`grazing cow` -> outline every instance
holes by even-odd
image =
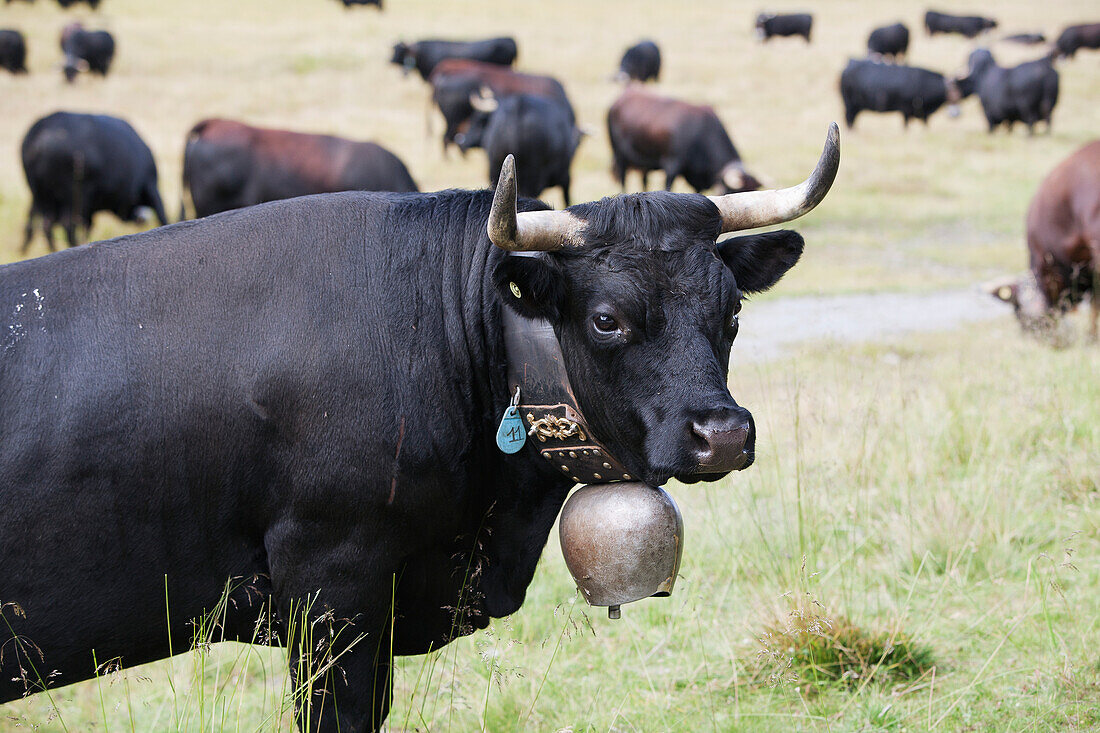
[[[1006,42],[1010,42],[1025,45],[1038,45],[1046,42],[1046,36],[1041,33],[1020,33],[1006,36],[1002,40]]]
[[[1049,133],[1053,108],[1057,101],[1059,89],[1059,76],[1053,65],[1050,56],[1009,68],[998,67],[988,49],[978,49],[971,53],[969,60],[970,75],[958,82],[960,89],[978,94],[991,133],[1002,123],[1010,132],[1015,122],[1020,121],[1027,125],[1029,134],[1033,134],[1035,124],[1044,120]]]
[[[1031,202],[1026,219],[1027,242],[1031,269],[1026,275],[989,284],[987,290],[996,297],[1012,305],[1023,330],[1036,335],[1053,335],[1061,316],[1074,308],[1090,293],[1091,311],[1089,338],[1096,342],[1100,317],[1100,140],[1085,145],[1059,164],[1043,181]]]
[[[342,0],[342,1],[346,9],[355,6],[360,6],[375,5],[380,11],[383,7],[382,0]]]
[[[1055,42],[1058,54],[1063,57],[1072,58],[1078,49],[1083,48],[1096,49],[1100,48],[1100,23],[1072,25],[1064,29]]]
[[[406,167],[397,156],[375,143],[354,141],[332,136],[260,128],[229,120],[212,119],[200,122],[189,132],[184,154],[183,187],[190,195],[196,216],[201,217],[220,212],[271,201],[319,193],[357,190],[374,191],[414,192],[418,190]]]
[[[573,121],[571,113],[560,102],[533,95],[521,94],[507,97],[498,103],[492,96],[481,96],[470,101],[476,109],[466,131],[457,136],[456,142],[463,151],[473,147],[484,147],[489,161],[489,178],[492,186],[496,186],[505,158],[514,154],[518,170],[517,181],[519,195],[537,199],[545,189],[556,186],[561,188],[566,206],[570,206],[570,166],[581,136]]]
[[[532,319],[556,337],[578,411],[558,420],[565,437],[580,425],[626,476],[649,483],[715,481],[754,463],[755,421],[729,392],[729,360],[743,295],[768,289],[798,261],[803,238],[789,229],[716,240],[721,234],[785,222],[812,209],[826,194],[840,162],[835,124],[817,169],[803,185],[779,191],[707,197],[657,192],[586,202],[558,212],[517,196],[513,163],[507,160],[496,190],[411,194],[344,192],[276,202],[0,267],[0,297],[11,322],[0,364],[0,474],[1,702],[91,677],[106,659],[130,667],[186,648],[198,617],[209,619],[207,642],[228,639],[288,645],[300,727],[316,732],[378,730],[388,713],[394,655],[422,654],[519,609],[557,514],[576,479],[558,469],[573,459],[545,460],[562,438],[554,434],[505,454],[496,445],[497,425],[514,397],[522,417],[538,362],[509,365],[504,336]]]
[[[957,104],[965,95],[954,81],[945,78],[942,74],[921,68],[884,63],[873,60],[861,60],[851,59],[840,76],[840,90],[845,108],[845,119],[849,128],[853,127],[857,116],[861,111],[898,112],[903,115],[903,124],[907,127],[910,119],[918,119],[927,124],[927,118],[947,102],[951,116],[957,115]]]
[[[810,40],[813,19],[810,13],[787,14],[759,13],[755,22],[755,31],[758,39],[765,42],[774,36],[802,36],[808,44]]]
[[[445,59],[465,59],[490,64],[508,67],[514,63],[518,53],[516,41],[510,37],[501,37],[470,42],[460,42],[440,40],[423,40],[410,44],[400,42],[394,45],[391,63],[401,66],[406,74],[412,69],[416,69],[424,80],[428,81],[436,66]]]
[[[63,71],[67,82],[73,82],[79,72],[90,71],[104,76],[108,73],[115,51],[115,42],[111,34],[104,30],[86,31],[81,23],[76,22],[66,25],[62,31],[60,45],[65,57]]]
[[[633,80],[644,82],[651,80],[657,81],[659,76],[661,61],[660,51],[657,45],[651,40],[643,40],[627,49],[622,58],[616,80],[620,81]]]
[[[703,105],[696,105],[646,92],[637,85],[630,85],[609,109],[607,121],[613,156],[613,174],[624,191],[626,174],[632,168],[641,172],[643,191],[646,187],[649,171],[661,170],[665,173],[664,190],[670,190],[676,177],[682,176],[698,192],[715,187],[726,192],[752,191],[760,187],[760,182],[746,171],[739,154],[713,108]]]
[[[867,46],[869,54],[885,57],[889,57],[898,62],[906,54],[909,42],[909,28],[900,22],[895,24],[879,27],[873,30],[868,37]]]
[[[969,38],[973,38],[988,30],[997,27],[998,23],[995,19],[978,16],[959,16],[928,10],[925,15],[924,21],[926,29],[929,35],[934,35],[938,33],[957,33]]]
[[[443,138],[443,149],[445,153],[459,131],[465,128],[474,111],[470,103],[471,97],[477,96],[483,88],[489,90],[498,101],[516,94],[528,94],[540,96],[561,103],[568,111],[571,121],[576,119],[573,108],[560,81],[550,76],[520,73],[499,65],[461,59],[448,59],[439,63],[429,79],[432,89],[432,99],[439,108],[444,117],[446,125]]]
[[[124,221],[145,221],[148,209],[153,209],[161,225],[168,224],[157,186],[157,170],[151,151],[129,124],[123,120],[109,116],[57,112],[35,122],[24,137],[21,149],[23,166],[32,197],[22,250],[25,256],[33,236],[35,219],[41,217],[43,231],[50,249],[54,251],[53,227],[59,223],[64,227],[70,247],[79,244],[77,228],[83,226],[85,238],[97,211],[110,211]]]
[[[6,29],[0,29],[0,67],[12,73],[28,73],[25,63],[26,57],[26,46],[24,36],[18,30]]]
[[[101,0],[57,0],[58,4],[63,8],[68,8],[82,2],[86,3],[94,10],[98,9]]]

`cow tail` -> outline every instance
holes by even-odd
[[[179,221],[183,221],[189,218],[188,212],[190,203],[190,210],[194,212],[194,203],[191,197],[190,186],[190,168],[192,145],[201,138],[208,121],[204,120],[195,125],[189,132],[186,139],[183,157],[183,163],[180,200]]]

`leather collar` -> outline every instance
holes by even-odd
[[[534,446],[544,458],[576,483],[593,484],[636,480],[622,464],[595,438],[578,406],[564,363],[560,345],[551,324],[544,319],[526,319],[502,303],[502,321],[507,363],[509,393],[514,395],[517,385],[520,389],[519,414],[528,432],[528,445]]]

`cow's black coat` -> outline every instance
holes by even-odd
[[[1100,48],[1100,23],[1091,23],[1068,26],[1061,33],[1055,43],[1059,55],[1069,58],[1073,57],[1078,49],[1083,48],[1096,49]]]
[[[659,47],[652,40],[643,40],[626,50],[621,60],[619,68],[619,77],[644,82],[651,80],[658,80],[660,72],[661,58]]]
[[[889,112],[898,112],[902,114],[905,126],[913,118],[925,121],[946,102],[955,102],[966,94],[961,88],[953,89],[942,74],[921,68],[902,65],[888,64],[872,60],[858,60],[852,59],[841,74],[839,87],[845,108],[845,118],[848,127],[852,127],[860,111]]]
[[[590,426],[635,475],[657,486],[673,476],[697,480],[690,416],[743,412],[727,391],[727,372],[741,294],[772,285],[802,252],[798,235],[773,234],[715,242],[720,226],[717,208],[703,196],[665,193],[626,196],[571,208],[588,222],[584,247],[532,257],[511,256],[489,244],[485,231],[491,192],[444,192],[435,194],[339,193],[275,202],[1,267],[0,304],[11,325],[0,356],[0,507],[0,583],[7,606],[1,628],[0,702],[20,697],[38,672],[60,686],[94,674],[93,656],[131,666],[186,649],[193,619],[214,610],[228,581],[230,592],[214,637],[254,640],[257,620],[284,642],[288,623],[304,605],[316,634],[354,622],[334,643],[340,671],[315,683],[331,694],[310,695],[312,729],[345,730],[374,730],[387,714],[391,654],[422,653],[518,609],[570,482],[530,448],[510,457],[497,450],[493,434],[509,398],[500,321],[501,302],[513,302],[507,283],[515,278],[524,294],[520,310],[551,318]],[[596,341],[590,329],[594,312],[614,312],[625,330],[621,342]],[[521,211],[541,206],[522,199]]]
[[[0,67],[12,73],[28,73],[25,63],[26,57],[26,45],[24,37],[21,32],[11,29],[0,29]]]
[[[32,237],[36,218],[41,217],[43,230],[50,248],[54,250],[53,227],[60,223],[65,229],[70,247],[79,243],[77,227],[83,227],[86,235],[96,211],[110,211],[124,221],[138,221],[143,207],[152,208],[161,224],[166,224],[167,220],[157,186],[157,170],[151,151],[126,121],[110,116],[58,112],[36,121],[25,136],[21,148],[23,168],[33,198],[26,226],[23,253],[27,250]]]
[[[477,111],[470,119],[468,130],[457,138],[463,152],[472,147],[484,147],[489,160],[489,177],[491,185],[496,185],[505,158],[510,154],[515,155],[517,170],[517,188],[519,195],[536,198],[547,188],[560,187],[567,206],[570,202],[570,166],[581,136],[573,123],[571,110],[558,102],[533,95],[515,95],[502,100],[494,112]]]
[[[926,12],[924,21],[926,29],[929,35],[934,35],[938,33],[957,33],[969,38],[973,38],[990,29],[997,27],[998,23],[994,19],[981,16],[959,16],[930,10]]]
[[[812,15],[807,13],[785,14],[777,14],[761,13],[757,16],[755,25],[757,37],[764,41],[774,36],[802,36],[808,44],[811,36],[813,19]]]
[[[500,37],[485,40],[466,42],[431,39],[422,40],[409,44],[401,42],[394,45],[391,63],[401,66],[406,69],[415,68],[426,82],[437,64],[444,59],[451,58],[467,59],[511,67],[517,57],[518,51],[516,41],[510,37]]]
[[[873,30],[869,35],[867,44],[868,52],[897,60],[906,54],[909,43],[909,29],[902,23],[895,24],[879,27]]]
[[[991,133],[1002,123],[1010,132],[1015,122],[1023,122],[1032,133],[1037,122],[1046,122],[1049,131],[1053,109],[1056,105],[1059,91],[1059,76],[1050,58],[1046,57],[1009,68],[1000,67],[996,64],[992,55],[987,49],[976,49],[969,57],[970,76],[959,82],[960,89],[968,92],[972,90],[979,98]]]
[[[61,38],[61,48],[64,54],[63,74],[68,82],[73,82],[80,71],[85,69],[105,77],[108,72],[115,53],[115,40],[109,32],[103,30],[87,31],[77,22],[64,28]]]

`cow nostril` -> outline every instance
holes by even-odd
[[[746,454],[752,449],[752,424],[747,421],[739,424],[728,421],[702,422],[703,424],[692,422],[692,433],[698,441],[696,452],[700,473],[714,473],[735,470],[746,465]]]

